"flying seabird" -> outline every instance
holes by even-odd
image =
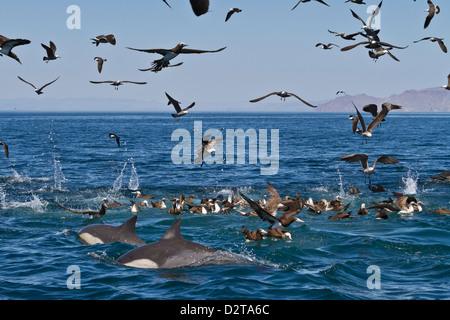
[[[435,6],[432,1],[428,0],[427,1],[429,8],[424,11],[427,12],[428,12],[424,25],[424,29],[426,29],[429,25],[431,21],[435,15],[440,13],[440,9],[439,6]]]
[[[236,13],[242,12],[242,10],[238,8],[233,8],[229,9],[229,10],[226,16],[225,22],[228,21],[233,14]]]
[[[340,32],[342,33],[332,31],[328,29],[328,32],[334,34],[336,35],[334,36],[340,36],[342,39],[347,40],[357,40],[354,37],[362,33],[359,32],[350,34],[346,35],[347,34]]]
[[[379,30],[374,30],[372,27],[372,23],[374,18],[379,14],[383,1],[381,1],[370,17],[367,23],[352,10],[350,8],[351,14],[352,12],[353,17],[359,20],[363,23],[363,27],[362,28],[366,33],[368,35],[374,37],[378,35]]]
[[[263,207],[266,211],[270,213],[271,215],[276,216],[278,212],[278,209],[284,205],[281,204],[282,200],[279,194],[275,188],[268,182],[267,181],[266,188],[270,196],[269,201],[268,199],[266,203]]]
[[[177,113],[175,114],[171,114],[173,118],[179,118],[189,113],[189,111],[188,110],[192,108],[195,104],[195,102],[194,102],[190,105],[187,107],[183,109],[181,109],[180,104],[181,103],[174,99],[166,92],[165,94],[169,100],[168,105],[172,104],[174,107]]]
[[[209,0],[190,0],[190,3],[193,11],[196,16],[200,16],[208,12],[209,8]]]
[[[0,56],[4,55],[3,54],[8,56],[14,59],[20,63],[21,64],[22,64],[17,55],[12,52],[11,50],[16,46],[29,44],[32,41],[25,39],[10,39],[1,35],[0,36]]]
[[[395,48],[400,49],[404,49],[408,48],[408,46],[404,47],[397,46],[384,42],[377,40],[372,40],[372,39],[368,41],[364,41],[351,45],[347,46],[341,49],[341,51],[347,51],[357,47],[357,46],[361,45],[365,45],[365,48],[372,49],[378,49],[383,47],[383,46],[391,48],[389,49]]]
[[[218,144],[222,142],[223,138],[222,137],[214,139],[211,139],[211,135],[207,135],[202,138],[201,146],[200,144],[197,151],[197,155],[194,161],[194,164],[200,164],[201,168],[203,165],[203,160],[209,156],[214,152],[216,152],[215,148]]]
[[[93,42],[94,45],[95,43],[97,47],[100,43],[109,43],[113,45],[117,44],[116,43],[116,40],[114,35],[110,34],[108,35],[100,35],[94,38],[89,39],[94,41]]]
[[[310,0],[300,0],[291,10],[291,11],[295,9],[300,3],[306,3],[312,1]],[[328,4],[321,0],[314,0],[321,3],[327,6],[329,6]]]
[[[346,0],[345,3],[350,2],[357,4],[366,4],[366,3],[362,1],[364,0]]]
[[[333,43],[323,44],[325,43],[317,43],[316,46],[317,47],[321,46],[320,47],[325,50],[331,50],[333,45],[334,46],[339,47],[339,46]]]
[[[447,78],[448,82],[447,85],[443,85],[442,88],[444,88],[448,90],[450,90],[450,73]]]
[[[115,91],[116,89],[117,91],[119,86],[124,84],[125,83],[129,83],[143,85],[147,84],[147,82],[143,82],[125,81],[90,81],[90,83],[97,84],[109,83],[115,87]]]
[[[374,171],[376,163],[389,164],[395,164],[399,162],[399,160],[393,157],[385,155],[378,157],[374,162],[372,166],[369,166],[368,161],[368,155],[364,154],[350,154],[340,157],[340,160],[345,161],[350,163],[359,162],[360,162],[363,168],[363,170],[357,170],[360,172],[364,173],[365,177],[369,175],[369,183],[371,175],[375,173],[375,171]]]
[[[432,42],[438,42],[439,45],[441,49],[444,53],[446,53],[448,52],[447,48],[444,43],[443,40],[444,40],[443,38],[431,37],[426,37],[419,40],[413,42],[416,43],[417,43],[424,40],[430,40]]]
[[[360,128],[358,126],[359,119],[358,117],[354,115],[350,115],[349,118],[351,121],[352,119],[352,129],[353,133],[363,134]]]
[[[277,92],[273,92],[259,98],[253,99],[249,101],[252,102],[252,103],[260,101],[270,96],[274,95],[278,95],[283,100],[285,100],[287,98],[292,96],[296,98],[305,104],[313,108],[316,108],[317,106],[312,105],[302,99],[296,95],[292,93],[284,91],[279,91]]]
[[[91,218],[96,215],[104,216],[105,215],[108,208],[106,202],[102,203],[101,208],[98,210],[76,210],[65,207],[57,202],[55,201],[56,204],[60,207],[70,212],[82,214],[86,214],[90,215]]]
[[[127,47],[128,49],[142,52],[151,53],[155,53],[159,54],[164,57],[158,60],[154,60],[151,68],[147,69],[139,69],[143,71],[148,70],[155,72],[161,71],[162,69],[170,66],[170,61],[176,57],[180,54],[193,54],[210,53],[214,53],[219,52],[225,49],[226,47],[221,48],[217,50],[207,51],[209,50],[187,49],[183,48],[188,45],[182,41],[178,45],[171,49],[138,49]]]
[[[119,148],[120,146],[120,137],[113,133],[109,133],[109,138],[113,138],[115,139],[118,146]]]
[[[166,0],[163,0],[164,4],[165,3],[170,9],[171,7]]]
[[[341,94],[341,93],[345,95],[346,95],[346,92],[345,92],[341,90],[340,90],[336,92],[336,95]]]
[[[99,74],[100,72],[101,74],[102,70],[103,63],[107,61],[108,60],[100,57],[95,57],[94,60],[97,61],[97,66]]]
[[[363,137],[370,138],[372,137],[372,133],[374,129],[387,115],[391,110],[401,109],[402,107],[400,106],[391,104],[386,102],[382,104],[382,109],[373,120],[372,120],[367,128],[366,127],[364,120],[361,114],[354,103],[352,102],[357,112],[359,121],[361,124],[361,133],[360,133]],[[354,123],[353,127],[353,129],[355,125]]]
[[[372,50],[371,49],[368,53],[371,58],[376,62],[378,59],[380,57],[386,54],[387,54],[394,60],[399,62],[400,60],[396,57],[390,52],[391,48],[385,48],[379,47]]]
[[[61,58],[60,56],[55,54],[57,48],[56,48],[55,44],[51,41],[50,42],[50,47],[45,45],[46,44],[41,43],[41,46],[46,50],[47,56],[44,56],[43,59],[46,63],[51,60],[56,60],[57,58]]]
[[[256,212],[260,219],[264,221],[268,221],[270,224],[269,230],[275,228],[280,228],[287,227],[291,224],[296,221],[301,222],[305,222],[297,217],[292,216],[296,214],[301,210],[296,209],[282,215],[280,217],[276,217],[260,206],[254,201],[241,193],[240,194],[247,202],[252,209]]]
[[[18,76],[19,79],[24,82],[28,84],[34,88],[36,90],[34,90],[38,95],[43,94],[42,90],[46,87],[53,83],[57,80],[59,79],[59,77],[52,81],[39,88],[37,88],[32,84],[26,81],[20,77]]]
[[[9,158],[9,148],[7,144],[5,142],[1,141],[0,140],[0,145],[3,145],[6,157]]]

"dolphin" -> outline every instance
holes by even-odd
[[[120,226],[116,226],[99,224],[90,225],[84,228],[78,232],[81,239],[85,242],[89,244],[97,244],[119,242],[135,245],[142,245],[146,243],[137,236],[135,231],[135,227],[137,216],[134,216],[128,220]]]
[[[163,268],[176,268],[191,265],[214,254],[216,250],[190,241],[186,240],[181,236],[180,229],[181,219],[177,219],[173,224],[160,239],[156,242],[135,248],[118,258],[117,262],[123,265],[131,267],[152,269]]]

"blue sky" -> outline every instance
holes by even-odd
[[[135,99],[147,102],[152,106],[161,104],[161,112],[166,110],[165,91],[186,104],[195,101],[201,106],[220,104],[239,105],[250,110],[259,107],[247,101],[273,91],[286,90],[297,94],[308,101],[321,101],[334,98],[337,90],[343,90],[350,94],[363,93],[378,97],[384,97],[411,89],[422,89],[444,85],[450,71],[449,54],[444,54],[435,43],[425,41],[416,44],[412,42],[427,36],[443,37],[450,49],[450,1],[434,0],[442,12],[434,18],[427,30],[423,29],[427,6],[426,0],[384,0],[381,12],[381,40],[399,46],[410,46],[405,50],[394,50],[393,54],[402,61],[398,63],[386,55],[374,63],[363,46],[343,53],[337,48],[325,51],[315,47],[318,42],[332,42],[344,47],[352,43],[329,34],[327,29],[349,33],[360,31],[362,24],[350,15],[351,8],[364,19],[368,18],[367,7],[380,1],[366,0],[367,5],[358,5],[339,0],[328,0],[329,8],[315,1],[301,4],[291,12],[297,0],[211,0],[210,12],[197,18],[192,11],[188,0],[168,0],[172,10],[160,0],[110,1],[21,0],[17,1],[3,1],[0,5],[2,13],[1,34],[10,38],[25,38],[31,40],[31,44],[15,48],[14,52],[21,58],[22,65],[7,57],[0,57],[1,69],[0,84],[2,97],[8,99],[25,98],[34,101],[45,98],[64,99],[68,98]],[[181,67],[165,69],[158,73],[137,71],[148,67],[159,55],[136,52],[125,48],[171,48],[181,41],[190,44],[188,48],[212,50],[227,46],[223,52],[211,54],[178,56],[172,63],[185,62]],[[66,12],[68,5],[78,5],[81,11],[81,30],[69,30],[65,24],[70,15]],[[93,85],[88,80],[121,80],[148,81],[146,86],[124,85],[117,91],[107,85]],[[44,51],[40,44],[51,40],[55,43],[62,58],[47,64],[42,61]],[[103,44],[96,48],[89,39],[97,35],[113,33],[118,41],[116,46]],[[43,95],[37,96],[30,87],[18,80],[17,75],[39,86],[61,76],[58,81],[45,89]],[[108,58],[101,75],[96,70],[95,55]],[[226,12],[233,6],[243,10],[225,23]],[[8,106],[0,102],[0,110],[8,110]],[[271,102],[279,104],[279,99],[274,96]],[[299,105],[300,111],[309,109]]]

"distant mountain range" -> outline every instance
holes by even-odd
[[[360,111],[364,105],[372,103],[381,106],[382,103],[387,102],[394,104],[400,105],[403,107],[402,111],[407,112],[450,112],[450,91],[439,87],[420,90],[408,90],[400,94],[394,94],[386,98],[372,97],[364,94],[352,95],[345,95],[341,94],[334,99],[323,103],[318,104],[317,112],[355,112],[352,102],[353,101]]]

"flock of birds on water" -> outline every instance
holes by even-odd
[[[370,210],[376,210],[375,219],[388,219],[387,211],[406,215],[422,211],[424,203],[414,197],[395,192],[392,193],[396,200],[390,198],[384,201],[361,205],[356,216],[351,216],[349,209],[351,202],[346,204],[338,197],[316,201],[311,198],[304,199],[297,193],[295,197],[287,194],[283,199],[273,185],[267,182],[266,188],[269,195],[255,201],[236,189],[224,199],[222,195],[211,198],[207,197],[195,202],[196,196],[192,194],[187,198],[182,194],[158,201],[153,201],[154,197],[150,195],[144,195],[137,190],[135,199],[131,200],[131,205],[104,198],[99,210],[76,210],[65,206],[55,201],[58,206],[70,212],[102,217],[112,208],[128,206],[131,213],[138,213],[145,207],[167,210],[168,214],[179,215],[188,212],[199,214],[215,213],[220,214],[229,214],[233,209],[244,216],[256,216],[269,225],[267,229],[248,230],[244,225],[241,231],[247,240],[257,241],[268,237],[291,239],[292,235],[287,229],[293,222],[305,222],[296,216],[304,209],[313,214],[319,215],[325,212],[336,212],[327,219],[351,219],[368,214]],[[362,31],[349,34],[327,30],[332,34],[347,41],[355,41],[359,35],[366,40],[341,48],[341,51],[347,51],[362,45],[369,50],[369,56],[375,60],[386,54],[395,60],[400,61],[391,52],[394,48],[402,50],[408,47],[397,46],[381,41],[378,35],[380,31],[372,29],[372,21],[380,11],[383,1],[381,1],[367,23],[350,8],[352,16],[363,23]],[[362,144],[372,137],[375,129],[380,130],[381,125],[385,122],[389,112],[403,108],[387,102],[382,104],[380,109],[374,104],[364,105],[362,111],[372,114],[373,118],[367,126],[358,106],[354,105],[356,114],[349,117],[352,122],[352,133],[362,135]],[[164,68],[181,66],[183,62],[171,65],[171,61],[181,54],[217,53],[223,51],[226,47],[214,50],[187,49],[185,42],[181,42],[172,49],[139,49],[127,47],[129,50],[162,55],[160,59],[154,61],[150,68],[138,70],[144,71],[161,72]],[[370,166],[368,154],[345,154],[339,160],[350,163],[359,163],[362,167],[361,171],[369,180],[369,189],[373,192],[387,192],[382,185],[372,186],[371,177],[375,172],[375,164],[396,165],[400,160],[387,155],[379,155]],[[10,39],[0,35],[0,56],[5,55],[21,63],[17,55],[12,51],[15,47],[30,44],[30,39]],[[203,160],[212,154],[220,140],[205,136],[198,150],[195,163],[203,164]],[[275,91],[249,101],[254,103],[275,95],[283,99],[294,97],[309,107],[318,108],[293,93],[284,91]],[[195,102],[182,110],[179,102],[166,93],[168,104],[173,106],[176,113],[170,115],[177,119],[188,114]],[[197,17],[209,11],[209,0],[190,0],[193,12]],[[61,57],[56,54],[56,46],[51,40],[49,45],[41,44],[47,54],[42,58],[46,64]],[[440,13],[440,8],[427,0],[428,6],[424,26],[425,30],[436,15]],[[97,46],[104,44],[116,45],[115,35],[100,35],[90,40]],[[89,81],[94,84],[110,84],[117,90],[120,85],[127,84],[143,85],[147,82],[121,81]],[[36,86],[18,76],[19,80],[31,86],[38,95],[43,94],[43,89],[57,81],[59,77],[41,86]],[[442,38],[434,37],[425,37],[414,42],[426,41],[437,42],[443,52],[448,53]],[[445,171],[430,178],[450,183],[450,171]],[[238,8],[230,8],[225,17],[225,23],[236,13],[243,12]],[[95,57],[98,71],[100,74],[107,58]],[[333,43],[319,43],[315,46],[327,50],[340,46]],[[120,148],[120,136],[110,132],[109,136]],[[441,208],[430,213],[450,214],[450,210]],[[0,141],[3,146],[7,158],[9,158],[9,148],[5,142]],[[353,185],[348,193],[355,195],[361,192]],[[361,0],[345,0],[354,4],[366,4]],[[302,4],[312,0],[300,0],[291,10]],[[450,73],[447,79],[449,83],[441,87],[450,90]],[[327,3],[321,0],[314,0],[328,7]],[[162,1],[171,8],[167,0]],[[346,92],[338,91],[337,94]]]

